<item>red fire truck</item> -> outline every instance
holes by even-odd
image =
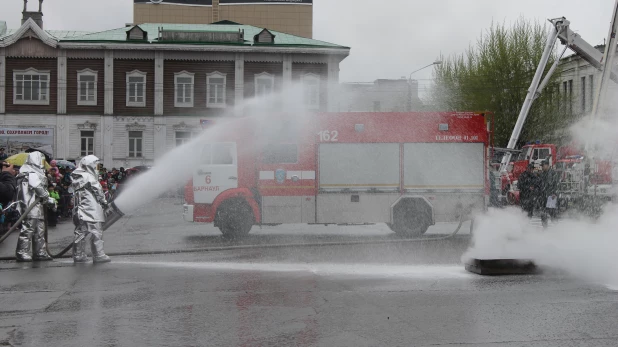
[[[503,197],[505,197],[509,204],[519,204],[519,193],[517,190],[516,184],[520,176],[527,168],[529,164],[534,164],[537,169],[540,169],[542,161],[549,160],[551,167],[556,164],[556,157],[558,152],[554,144],[545,144],[538,143],[534,144],[528,144],[522,147],[520,151],[513,155],[507,168],[507,172],[501,176],[501,186]]]
[[[185,191],[184,217],[186,221],[213,223],[226,236],[238,237],[248,234],[253,225],[295,223],[320,224],[352,224],[385,223],[398,234],[409,236],[421,235],[435,222],[453,222],[485,209],[489,200],[488,169],[488,154],[489,128],[485,115],[477,113],[325,113],[298,120],[242,118],[212,135],[208,142],[200,146],[200,163]]]
[[[586,162],[583,150],[578,150],[576,144],[558,148],[553,144],[536,144],[524,145],[517,155],[513,156],[508,168],[508,174],[501,176],[503,193],[509,204],[519,204],[519,192],[517,188],[518,177],[527,169],[528,164],[535,164],[536,170],[540,170],[541,162],[547,159],[550,163],[560,174],[560,198],[566,202],[561,206],[565,208],[574,200],[582,199],[581,195],[588,195],[605,200],[611,200],[613,193],[611,186],[613,181],[612,176],[612,164],[610,160],[594,159],[591,164]],[[584,181],[589,182],[589,187],[584,187]],[[594,166],[586,168],[586,164]]]

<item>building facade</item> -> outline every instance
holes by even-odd
[[[560,77],[560,81],[558,89],[567,99],[571,101],[567,106],[569,111],[576,115],[583,116],[588,114],[592,111],[593,101],[602,73],[579,56],[575,54],[562,59],[559,65]],[[608,83],[608,93],[614,93],[618,92],[618,86],[613,82]],[[601,45],[594,47],[603,53],[606,46]],[[618,67],[618,62],[615,63],[614,70]]]
[[[337,106],[339,112],[400,112],[423,111],[423,106],[418,94],[418,81],[403,79],[379,79],[369,83],[342,83],[340,86],[340,98],[338,99]]]
[[[318,111],[332,110],[333,94],[328,91],[338,84],[339,64],[349,53],[349,48],[245,25],[227,23],[206,25],[148,24],[93,33],[44,30],[26,13],[22,26],[11,31],[0,21],[0,128],[47,129],[54,136],[53,149],[55,158],[75,159],[88,154],[98,155],[107,167],[151,165],[167,151],[187,141],[202,130],[201,124],[244,115],[251,111],[243,108],[244,100],[283,90],[295,82],[302,83],[309,98],[305,98],[306,108]]]
[[[153,23],[200,24],[207,24],[227,20],[246,24],[308,38],[312,38],[313,30],[313,0],[134,0],[134,24]]]

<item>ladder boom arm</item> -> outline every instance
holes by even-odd
[[[558,38],[562,44],[566,46],[598,70],[602,71],[604,68],[604,54],[586,41],[578,34],[573,32],[569,27],[570,22],[563,17],[561,18],[550,20],[558,32]],[[610,79],[618,83],[618,75],[615,70],[611,71]]]
[[[548,36],[544,51],[525,99],[508,144],[506,149],[514,149],[519,139],[524,124],[532,105],[532,103],[540,94],[549,81],[567,47],[572,50],[583,59],[589,63],[598,70],[602,71],[608,66],[604,60],[604,54],[584,40],[581,36],[570,29],[570,23],[565,17],[549,20],[553,25]],[[553,64],[542,82],[540,79],[547,64],[556,39],[566,46],[561,54]],[[504,173],[511,159],[511,153],[507,152],[503,158],[501,163],[500,172]],[[612,68],[612,71],[605,71],[614,82],[618,83],[618,74]],[[616,2],[615,13],[618,13],[618,0]],[[615,15],[611,25],[616,25]]]

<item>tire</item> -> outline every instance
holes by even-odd
[[[416,208],[414,204],[409,205],[404,205],[400,206],[394,210],[394,223],[387,225],[398,235],[404,237],[415,237],[422,236],[428,229],[431,223],[431,218],[424,212],[420,209]]]
[[[217,210],[216,219],[216,225],[218,226],[224,237],[231,239],[241,238],[249,234],[255,220],[252,209],[244,199],[240,198],[241,199],[231,199],[222,203]]]

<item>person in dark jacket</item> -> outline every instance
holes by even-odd
[[[539,190],[539,179],[534,172],[534,164],[530,163],[526,171],[521,174],[518,180],[518,186],[520,194],[520,204],[522,208],[528,215],[528,217],[532,217],[533,215],[537,193]]]
[[[8,156],[5,152],[5,149],[4,148],[0,148],[0,161],[3,161],[8,158]]]
[[[47,224],[49,227],[53,227],[57,226],[57,208],[51,207],[52,206],[47,206],[46,215]],[[60,199],[58,194],[55,189],[55,184],[50,183],[48,186],[48,192],[50,197],[52,198],[56,201],[56,205],[54,206],[57,206]]]
[[[14,169],[12,164],[2,162],[2,170],[0,173],[0,203],[3,209],[5,208],[14,200],[16,191],[16,173]]]
[[[2,170],[0,173],[0,201],[1,209],[6,209],[9,204],[14,200],[16,191],[16,172],[14,169],[12,164],[2,163]],[[10,218],[0,216],[0,220],[2,223],[0,226],[0,235],[4,234],[8,229],[10,221]],[[6,212],[9,214],[10,210]]]
[[[547,159],[542,162],[542,171],[539,176],[540,188],[540,198],[541,208],[543,212],[542,217],[543,226],[547,228],[547,220],[549,216],[552,220],[556,217],[557,205],[557,194],[560,180],[557,172],[551,168],[549,161]],[[553,207],[548,207],[549,205],[553,205]]]

